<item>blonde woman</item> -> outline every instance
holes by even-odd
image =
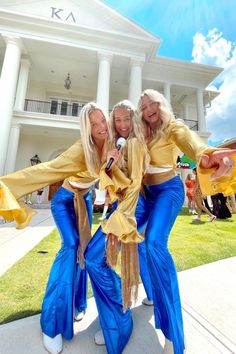
[[[175,119],[170,105],[163,95],[155,90],[147,89],[142,93],[138,105],[139,118],[143,128],[151,161],[143,180],[147,204],[143,215],[139,215],[137,222],[147,221],[145,237],[148,264],[152,283],[154,306],[155,326],[162,330],[166,339],[163,353],[184,354],[184,341],[183,322],[177,276],[175,266],[168,248],[168,241],[170,232],[184,201],[184,190],[182,182],[175,172],[176,161],[179,149],[192,159],[198,162],[198,168],[204,180],[204,173],[208,173],[204,186],[208,195],[213,193],[209,191],[212,185],[208,176],[216,179],[226,174],[229,184],[215,184],[215,188],[228,188],[228,194],[235,186],[235,157],[231,158],[236,151],[220,151],[214,148],[207,147],[201,140],[198,135],[188,129],[184,123]]]
[[[103,184],[103,188],[107,186],[109,191],[113,194],[112,189],[112,182],[117,176],[117,170],[121,171],[123,176],[129,181],[128,188],[123,188],[120,183],[120,197],[117,193],[118,204],[116,208],[107,219],[102,224],[102,228],[97,231],[88,245],[85,253],[86,267],[90,277],[97,306],[103,334],[99,331],[95,336],[95,342],[98,344],[104,344],[105,339],[106,349],[109,354],[121,354],[131,334],[133,325],[130,312],[131,296],[132,291],[137,296],[137,288],[139,280],[139,270],[136,243],[140,243],[143,239],[141,235],[137,232],[137,227],[135,219],[135,210],[137,201],[140,209],[145,205],[144,197],[140,193],[140,189],[143,176],[147,163],[149,159],[142,134],[137,122],[137,114],[135,109],[131,102],[124,100],[115,105],[111,113],[109,123],[112,132],[113,148],[119,136],[127,139],[127,143],[122,150],[118,162],[111,169],[108,173],[111,177],[111,183],[107,185]],[[150,281],[150,277],[146,263],[146,255],[145,244],[143,243],[139,252],[140,268],[142,277],[150,303],[152,300],[152,291]],[[119,277],[112,268],[116,263],[118,248],[118,240],[121,244],[121,269],[122,291]],[[112,150],[108,155],[108,159],[116,154],[116,150]],[[142,232],[145,226],[145,222],[139,225],[139,232]],[[105,251],[106,233],[108,239]],[[119,176],[121,182],[121,175]]]
[[[90,228],[92,216],[92,201],[89,189],[92,184],[98,180],[100,168],[106,158],[108,132],[107,119],[102,109],[94,103],[87,103],[80,112],[81,141],[78,141],[60,156],[54,160],[25,169],[0,178],[0,215],[9,220],[15,220],[18,228],[23,228],[28,224],[34,212],[24,204],[18,201],[22,196],[61,180],[65,179],[63,185],[54,195],[51,205],[52,213],[60,234],[62,242],[61,248],[58,253],[52,266],[42,306],[41,324],[44,346],[52,354],[60,353],[63,348],[62,338],[69,340],[73,337],[73,321],[75,307],[78,313],[85,310],[87,297],[87,280],[86,272],[83,268],[83,251],[90,239]],[[79,257],[80,265],[76,264]]]

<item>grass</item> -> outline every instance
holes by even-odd
[[[60,247],[60,238],[56,230],[54,230],[23,258],[19,261],[8,271],[0,279],[0,301],[1,305],[0,314],[0,323],[5,323],[41,312],[41,305],[49,272],[56,253]],[[236,214],[231,219],[223,220],[218,220],[212,223],[206,222],[207,216],[203,215],[202,222],[192,222],[192,217],[187,214],[186,209],[183,209],[177,219],[172,231],[169,243],[169,247],[173,256],[178,271],[187,269],[229,257],[236,256]],[[101,214],[95,214],[93,221],[93,233],[99,225],[98,218]],[[91,296],[91,289],[89,286],[89,296]]]

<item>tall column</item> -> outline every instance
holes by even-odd
[[[97,97],[96,101],[98,105],[100,105],[108,114],[109,110],[109,102],[110,82],[110,70],[112,58],[111,54],[98,53],[99,66],[98,73],[97,93]]]
[[[4,174],[8,174],[14,172],[15,170],[15,168],[17,153],[21,126],[18,124],[12,126],[10,132],[8,148],[6,161],[5,163]]]
[[[29,59],[25,58],[22,58],[21,61],[20,71],[19,75],[15,104],[14,110],[24,110],[24,105],[27,91],[30,63]]]
[[[164,95],[168,102],[171,104],[171,94],[170,90],[171,86],[169,83],[164,83],[164,88],[163,86],[164,90]]]
[[[198,127],[198,131],[205,132],[206,130],[206,125],[205,118],[204,107],[203,94],[203,90],[201,89],[197,89],[197,109]]]
[[[130,75],[129,94],[129,99],[136,107],[138,103],[138,101],[142,92],[142,69],[143,63],[142,61],[131,58],[130,63]]]
[[[5,55],[3,63],[1,76],[0,81],[0,141],[0,175],[2,175],[6,158],[11,124],[17,82],[21,53],[21,46],[19,38],[4,37],[6,44],[6,48]]]

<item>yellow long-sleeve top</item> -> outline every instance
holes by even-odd
[[[100,184],[100,189],[108,189],[110,195],[112,196],[115,188],[117,192],[116,197],[111,199],[119,199],[119,190],[113,186],[113,182],[117,186],[119,185],[121,180],[123,181],[120,189],[122,192],[117,209],[112,214],[109,219],[102,222],[102,228],[105,234],[109,234],[111,233],[117,236],[119,241],[126,243],[131,242],[137,243],[143,240],[142,236],[138,234],[136,225],[135,212],[143,176],[144,172],[145,158],[146,156],[144,147],[138,139],[133,137],[133,138],[128,139],[126,146],[123,150],[125,165],[122,171],[128,182],[123,178],[118,168],[112,169],[111,183],[107,183],[107,180],[101,177]]]
[[[195,132],[191,130],[180,120],[171,120],[165,129],[161,138],[155,138],[148,144],[148,148],[151,160],[149,165],[156,167],[163,168],[170,168],[175,169],[179,149],[190,158],[199,164],[200,158],[203,153],[208,155],[217,150],[223,150],[207,146]],[[234,168],[230,176],[220,178],[215,181],[211,181],[210,178],[215,169],[205,169],[198,167],[198,175],[203,195],[213,195],[219,192],[229,195],[236,191],[236,156],[233,156],[234,164]]]
[[[68,149],[54,160],[36,165],[16,172],[2,177],[0,179],[0,215],[4,217],[7,220],[15,220],[17,228],[22,228],[28,225],[28,224],[35,212],[25,204],[18,201],[18,199],[25,195],[51,184],[68,178],[85,182],[91,182],[94,178],[87,169],[82,145],[80,141],[78,140]]]

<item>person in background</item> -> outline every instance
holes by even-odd
[[[44,189],[42,188],[38,190],[37,190],[36,194],[36,198],[37,204],[41,204],[42,203],[43,193]]]
[[[217,218],[221,219],[225,219],[233,217],[227,205],[227,197],[225,197],[222,193],[218,193],[210,198],[212,198],[213,205],[213,209]]]
[[[228,196],[228,203],[230,210],[232,214],[236,214],[236,203],[235,194],[230,194],[232,195]]]
[[[197,221],[201,221],[201,217],[202,211],[209,215],[208,221],[211,222],[215,220],[216,219],[216,215],[213,214],[204,206],[203,201],[203,196],[201,190],[200,184],[198,179],[197,174],[196,168],[192,170],[195,175],[196,181],[195,179],[194,196],[195,202],[197,209],[197,216],[192,220]]]
[[[185,185],[187,189],[186,193],[187,199],[188,197],[188,202],[189,214],[197,214],[195,208],[194,190],[195,183],[195,179],[193,179],[191,174],[188,174],[185,180]]]
[[[109,194],[106,192],[104,205],[102,215],[99,219],[101,221],[106,219],[107,211],[108,213],[109,203]]]

